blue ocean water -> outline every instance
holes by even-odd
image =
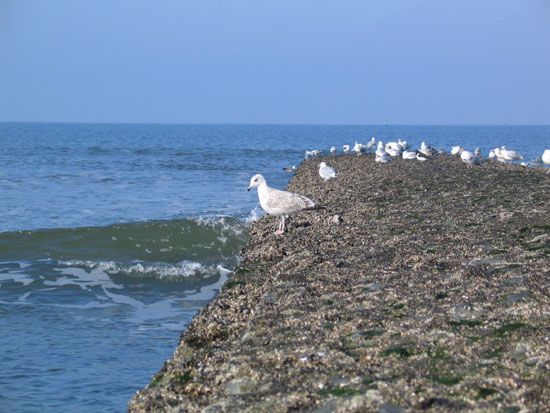
[[[491,147],[505,145],[520,152],[530,162],[550,146],[550,126],[390,126],[192,125],[17,124],[2,123],[0,133],[0,411],[20,412],[97,411],[123,412],[132,393],[144,386],[175,349],[181,332],[200,308],[212,299],[238,261],[238,252],[246,241],[248,222],[258,214],[256,194],[245,191],[251,175],[262,172],[273,187],[284,187],[290,176],[281,167],[299,164],[306,149],[320,149],[368,141],[372,136],[385,141],[401,138],[416,146],[423,140],[435,147],[447,148],[458,143],[471,150],[479,146],[485,155]]]

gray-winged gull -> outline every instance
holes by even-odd
[[[285,218],[292,214],[302,211],[324,209],[324,207],[318,206],[310,199],[304,196],[286,191],[277,190],[268,186],[266,180],[260,173],[251,178],[248,190],[254,187],[258,187],[258,195],[260,204],[262,208],[267,214],[282,217],[278,228],[275,234],[282,235],[285,230]]]

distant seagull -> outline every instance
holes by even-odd
[[[348,153],[350,150],[350,145],[346,144],[344,144],[343,147],[343,151],[344,153]]]
[[[382,141],[378,141],[377,149],[376,149],[375,153],[377,156],[381,156],[385,154],[386,154],[384,143]]]
[[[406,150],[402,152],[402,158],[405,159],[416,159],[417,153],[416,151],[410,150]]]
[[[429,159],[427,158],[429,157],[427,157],[423,154],[419,152],[416,155],[416,159],[419,161],[423,162]]]
[[[451,149],[451,155],[456,155],[460,156],[460,155],[464,150],[465,149],[461,146],[453,146]]]
[[[319,171],[319,175],[326,181],[327,181],[332,178],[335,178],[336,176],[335,170],[324,162],[321,162],[319,166],[320,166]]]
[[[543,163],[548,165],[549,163],[550,165],[550,149],[545,149],[543,153],[541,158]]]
[[[365,145],[365,149],[368,151],[369,150],[374,146],[376,142],[376,138],[374,137],[372,137],[370,141]]]
[[[331,154],[335,155],[337,151],[337,148],[335,146],[331,146],[330,150]]]
[[[518,153],[517,151],[508,149],[504,146],[503,145],[500,149],[500,157],[501,157],[506,160],[523,160],[523,156]]]
[[[375,158],[375,162],[380,163],[387,163],[390,161],[390,157],[387,152],[384,151],[379,154],[377,153]]]
[[[470,165],[476,164],[478,163],[478,159],[474,153],[469,151],[467,151],[465,150],[461,152],[460,157],[462,161]]]
[[[433,156],[436,152],[432,147],[428,145],[423,141],[422,140],[421,145],[419,151],[419,152],[423,154],[424,156],[429,157]]]
[[[295,166],[287,167],[283,167],[283,171],[290,173],[295,173],[297,169],[298,168],[294,165]]]
[[[363,145],[360,143],[359,143],[356,141],[354,145],[353,151],[358,155],[360,155],[362,153],[363,149]]]
[[[390,156],[395,157],[400,156],[403,149],[401,145],[397,142],[388,142],[385,146],[385,150]]]
[[[489,151],[489,159],[495,159],[495,157],[498,162],[500,162],[504,163],[508,161],[503,157],[501,152],[501,148],[495,148]]]
[[[398,143],[403,149],[404,150],[405,150],[409,148],[409,144],[405,141],[400,139],[398,139]]]
[[[254,187],[258,187],[258,195],[260,204],[262,208],[267,214],[281,217],[278,229],[274,234],[281,235],[285,232],[285,218],[292,214],[302,211],[324,209],[323,207],[316,206],[312,200],[304,196],[297,194],[272,188],[268,186],[266,180],[260,173],[251,178],[248,191]]]
[[[315,157],[321,154],[323,152],[320,150],[306,150],[305,153],[305,159],[308,159],[310,157]]]

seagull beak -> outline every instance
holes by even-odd
[[[247,191],[250,191],[251,189],[250,185],[247,189]]]

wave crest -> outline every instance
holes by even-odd
[[[221,262],[227,262],[230,266],[247,239],[248,220],[229,217],[198,218],[118,224],[101,227],[87,227],[8,232],[0,233],[0,261],[29,261],[47,259],[67,261],[74,260],[97,262],[139,262],[176,264],[185,259],[215,266]]]

